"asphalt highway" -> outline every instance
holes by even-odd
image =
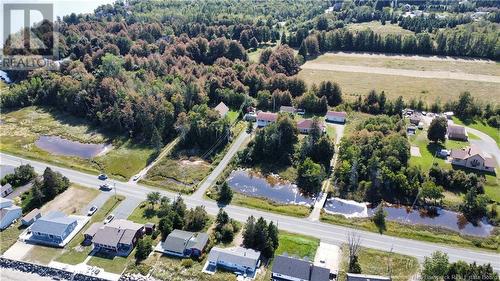
[[[448,254],[450,261],[462,260],[470,263],[475,262],[481,264],[490,263],[496,272],[500,272],[500,254],[492,252],[469,249],[393,237],[335,225],[309,220],[305,218],[296,218],[237,206],[229,205],[224,208],[232,218],[244,222],[251,214],[255,217],[263,217],[276,223],[280,229],[295,233],[313,236],[318,238],[325,242],[337,244],[347,241],[347,233],[355,233],[361,237],[361,246],[413,256],[422,261],[425,256],[430,256],[433,251],[441,251]],[[75,183],[97,189],[102,182],[94,175],[89,174],[40,162],[0,153],[0,164],[17,166],[28,163],[33,166],[38,173],[42,173],[47,166],[60,172]],[[144,186],[139,184],[134,184],[116,181],[116,193],[144,201],[148,192],[159,191],[164,195],[174,199],[177,194]],[[199,196],[183,196],[188,207],[199,205],[204,205],[208,213],[217,214],[219,207],[216,202],[205,199]]]

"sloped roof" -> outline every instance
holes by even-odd
[[[213,247],[209,254],[208,259],[210,261],[216,263],[220,261],[224,261],[240,265],[240,266],[244,266],[248,268],[255,268],[260,257],[260,252],[255,250],[241,247],[225,248]]]
[[[200,250],[200,251],[204,249],[208,240],[208,235],[205,233],[197,233],[180,230],[176,229],[171,232],[167,237],[163,243],[162,241],[162,248],[167,251],[179,253],[183,253],[185,249],[196,249]]]
[[[480,148],[476,145],[472,144],[468,147],[467,147],[460,149],[452,149],[450,155],[452,158],[464,160],[476,155],[480,156],[484,161],[484,165],[487,167],[496,167],[496,162],[492,157],[488,157],[484,155]]]
[[[449,125],[447,129],[448,136],[449,135],[456,136],[460,136],[464,137],[466,136],[466,132],[465,127],[457,125]]]
[[[328,111],[326,114],[327,117],[341,117],[345,118],[347,115],[347,113],[345,112],[332,111]]]
[[[306,280],[309,280],[311,267],[311,263],[307,261],[299,259],[283,256],[277,256],[274,260],[272,271],[274,273],[278,273],[284,275]]]
[[[137,232],[143,228],[143,225],[135,223],[131,221],[121,219],[117,219],[102,227],[97,229],[97,230],[93,237],[92,242],[94,243],[116,247],[120,244],[131,245]],[[90,226],[93,227],[94,225]]]
[[[219,112],[220,115],[222,116],[226,115],[229,110],[229,108],[222,102],[220,102],[214,109]]]
[[[85,236],[89,236],[94,237],[98,230],[102,228],[104,224],[101,222],[95,222],[97,223],[93,223],[84,233]]]
[[[278,114],[270,112],[260,112],[257,114],[257,118],[258,120],[271,121],[273,122],[277,120],[278,116]]]
[[[280,106],[280,110],[281,112],[294,113],[296,112],[296,108],[292,106]]]
[[[25,221],[30,221],[35,218],[41,214],[39,209],[37,208],[36,208],[32,210],[21,219]]]
[[[56,236],[62,236],[65,231],[71,224],[76,223],[76,219],[67,216],[63,213],[59,211],[53,211],[44,216],[43,216],[33,223],[31,227],[31,232],[38,232],[46,234],[50,234]]]
[[[300,129],[311,129],[313,124],[313,120],[311,119],[304,119],[297,122],[297,127]],[[318,124],[320,130],[323,130],[325,126],[323,122],[319,121]]]
[[[328,281],[329,279],[330,274],[330,270],[326,268],[315,266],[313,264],[311,272],[311,276],[310,281]]]

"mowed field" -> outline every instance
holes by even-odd
[[[461,92],[468,91],[480,100],[490,102],[500,102],[500,64],[492,61],[482,60],[468,60],[464,59],[418,56],[391,55],[358,53],[344,53],[340,52],[325,54],[305,63],[298,75],[309,84],[318,84],[322,81],[329,80],[339,83],[342,88],[345,97],[355,97],[360,94],[365,95],[369,90],[385,91],[389,98],[395,98],[401,95],[407,100],[412,98],[421,99],[429,103],[435,101],[438,97],[441,101],[456,100]]]
[[[360,31],[364,30],[368,28],[372,30],[377,34],[383,35],[392,34],[398,34],[403,35],[410,34],[414,34],[414,32],[402,28],[396,24],[391,24],[387,21],[385,25],[382,25],[380,21],[371,21],[373,22],[355,23],[349,24],[348,23],[347,28],[352,31]]]

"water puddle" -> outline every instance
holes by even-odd
[[[348,200],[334,197],[334,198],[327,199],[326,204],[325,202],[324,208],[325,212],[332,214],[338,214],[343,215],[348,218],[359,217],[368,217],[368,209],[365,203],[360,203],[352,200]]]
[[[70,156],[75,156],[87,159],[102,155],[109,151],[113,146],[109,144],[92,144],[82,143],[65,139],[58,136],[41,136],[35,143],[37,147],[53,154],[59,155]]]
[[[228,185],[235,191],[249,196],[258,197],[262,197],[278,203],[305,205],[309,206],[313,205],[316,199],[315,197],[309,197],[301,194],[297,186],[294,184],[281,180],[276,176],[272,176],[264,177],[258,174],[250,173],[248,170],[236,170],[231,173],[227,181]]]

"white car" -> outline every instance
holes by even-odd
[[[97,210],[98,209],[97,206],[93,205],[95,206],[92,206],[89,210],[87,214],[88,216],[92,216]]]
[[[136,175],[134,176],[133,176],[132,180],[135,181],[137,181],[140,177],[140,175]]]
[[[114,214],[109,214],[111,215],[108,215],[104,221],[104,224],[110,223],[115,217]]]

